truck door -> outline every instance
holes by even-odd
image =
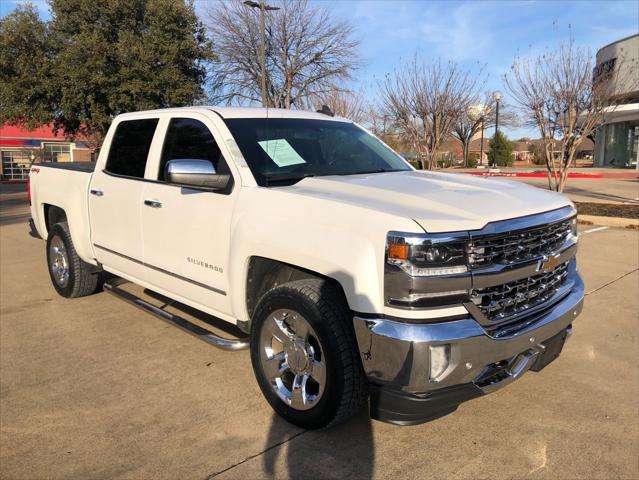
[[[91,239],[97,259],[115,273],[125,273],[127,277],[142,278],[144,271],[142,264],[144,255],[140,214],[141,214],[145,167],[158,122],[158,118],[122,120],[115,127],[115,131],[108,147],[108,155],[103,167],[98,164],[91,181],[89,195],[89,210],[91,230]]]
[[[164,176],[165,165],[171,159],[197,159],[211,161],[219,174],[231,174],[228,163],[224,158],[213,133],[216,129],[205,116],[198,117],[194,118],[169,118],[162,148],[156,168],[147,169],[147,179],[142,206],[142,225],[145,244],[144,262],[148,268],[147,277],[151,283],[163,290],[174,293],[213,314],[225,315],[231,313],[228,291],[228,270],[230,225],[236,193],[231,186],[223,191],[210,191],[187,188],[166,183]]]

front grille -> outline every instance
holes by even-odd
[[[528,312],[533,308],[541,305],[550,300],[561,286],[565,283],[568,276],[568,262],[559,265],[550,271],[533,275],[529,277],[499,285],[472,290],[471,300],[488,319],[496,323],[506,321],[511,317],[518,316]]]
[[[555,252],[566,240],[571,233],[572,225],[572,218],[554,224],[498,235],[474,238],[470,242],[468,250],[468,258],[470,267],[474,269],[494,264],[511,264],[533,259]]]

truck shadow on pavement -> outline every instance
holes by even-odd
[[[287,477],[293,479],[309,478],[362,479],[370,479],[373,475],[375,456],[372,427],[372,422],[367,407],[346,423],[326,430],[302,430],[291,436],[291,425],[274,413],[266,445],[266,450],[262,457],[264,476],[271,478]]]

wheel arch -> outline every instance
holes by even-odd
[[[40,228],[46,229],[41,236],[46,239],[52,227],[57,223],[66,222],[77,253],[84,262],[97,266],[90,243],[90,234],[88,226],[88,218],[81,216],[83,212],[78,212],[73,205],[66,204],[64,207],[51,203],[42,203],[39,210],[40,214]]]
[[[45,225],[47,235],[53,225],[60,222],[67,221],[66,211],[62,208],[58,206],[50,204],[43,204]]]
[[[312,270],[278,260],[260,256],[251,256],[248,261],[245,290],[245,303],[250,320],[260,299],[263,295],[275,286],[293,281],[307,279],[321,279],[329,281],[338,289],[347,306],[348,304],[344,288],[338,280],[331,277]]]

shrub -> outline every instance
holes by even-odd
[[[498,131],[494,137],[490,140],[488,158],[490,166],[491,165],[495,164],[499,166],[511,166],[513,163],[513,147],[511,143],[502,132]]]

